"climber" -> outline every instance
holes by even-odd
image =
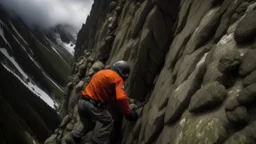
[[[94,144],[102,144],[107,142],[113,128],[113,123],[114,121],[110,113],[105,109],[107,102],[113,100],[117,100],[121,108],[123,114],[127,120],[131,121],[135,121],[138,119],[138,115],[135,111],[130,109],[129,104],[124,85],[124,81],[128,78],[130,70],[128,63],[124,61],[118,61],[109,69],[101,70],[94,75],[88,85],[84,89],[81,94],[81,98],[78,102],[78,113],[80,117],[82,123],[81,127],[74,130],[71,135],[75,142],[79,142],[82,137],[94,129],[96,121],[101,122],[102,126],[97,133],[92,136],[91,143]]]

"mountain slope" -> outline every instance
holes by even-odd
[[[56,111],[64,97],[64,89],[71,71],[71,63],[73,58],[72,53],[63,46],[66,44],[71,43],[75,43],[75,39],[63,28],[59,28],[59,32],[52,29],[45,31],[40,30],[29,27],[14,13],[6,10],[0,5],[0,84],[1,88],[0,93],[1,109],[2,113],[7,115],[1,115],[0,134],[1,143],[42,143],[53,131],[58,125],[61,119]],[[49,37],[50,34],[69,36],[65,39],[65,43],[60,37]],[[17,134],[14,138],[10,133]]]
[[[72,77],[66,89],[68,95],[62,105],[62,114],[66,116],[63,126],[55,131],[66,131],[67,135],[54,134],[46,143],[63,141],[68,138],[68,134],[79,121],[76,110],[77,95],[94,73],[105,65],[108,66],[121,59],[127,60],[130,64],[132,69],[130,76],[126,83],[127,91],[130,97],[139,101],[150,100],[145,106],[137,110],[140,116],[139,120],[135,124],[123,120],[117,105],[111,103],[108,107],[115,120],[115,128],[108,143],[115,144],[121,143],[128,144],[183,144],[214,143],[226,144],[241,143],[256,143],[255,110],[255,72],[256,68],[255,49],[255,15],[256,3],[252,0],[226,0],[222,1],[216,0],[201,1],[181,0],[143,0],[139,1],[129,0],[111,1],[94,1],[91,13],[78,35],[75,51],[75,59],[72,72]],[[86,135],[85,139],[89,139],[93,132]]]

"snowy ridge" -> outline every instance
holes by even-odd
[[[55,33],[55,37],[58,44],[64,47],[68,52],[72,54],[73,57],[74,53],[75,44],[71,42],[70,43],[66,43],[61,40],[60,35],[61,34]]]
[[[23,71],[19,65],[15,60],[14,58],[9,55],[6,49],[2,48],[0,48],[0,52],[2,52],[5,56],[6,57],[14,64],[18,71],[22,74],[25,79],[29,78],[28,77],[27,74]]]
[[[20,34],[12,23],[10,21],[10,24],[12,28],[18,36],[22,39],[25,44],[27,44],[27,43]]]
[[[55,83],[47,74],[46,75],[40,65],[36,62],[38,61],[35,61],[33,57],[31,56],[30,55],[24,47],[14,35],[13,34],[14,39],[19,43],[22,48],[27,54],[29,57],[39,69],[41,69],[43,73],[47,78],[49,80],[59,89],[63,92],[65,91],[57,84],[56,85],[56,81]],[[10,58],[9,54],[7,52],[6,50],[6,52],[8,55],[8,57],[7,55],[8,59],[10,59],[9,56]],[[15,63],[17,64],[14,64],[15,66],[19,64],[16,62]],[[36,39],[32,33],[30,34]],[[48,48],[47,50],[49,51]],[[14,58],[13,60],[15,61]]]
[[[61,55],[59,53],[56,48],[55,48],[53,43],[45,36],[44,36],[46,39],[51,45],[51,47],[60,58],[64,61],[65,61]]]
[[[43,100],[50,106],[53,108],[54,108],[54,103],[56,106],[56,102],[53,101],[47,93],[42,90],[30,80],[29,82],[23,82],[28,79],[29,79],[28,75],[26,74],[15,60],[15,59],[8,54],[8,53],[4,48],[0,48],[0,52],[4,54],[15,66],[20,73],[21,73],[24,78],[21,78],[13,72],[6,66],[3,63],[2,65],[15,76],[27,87],[35,94],[41,98]],[[57,86],[57,84],[52,81],[45,73],[44,76],[45,74],[47,78],[48,78],[59,88],[62,90],[61,88]]]
[[[5,42],[6,43],[10,46],[8,47],[11,47],[9,43],[6,39],[4,35],[4,30],[3,32],[2,26],[4,26],[4,24],[0,19],[0,35],[3,39]]]
[[[57,103],[53,101],[47,93],[42,90],[37,86],[34,84],[30,82],[25,83],[27,82],[25,82],[18,76],[13,72],[5,65],[2,63],[1,63],[4,67],[4,68],[10,72],[17,78],[32,92],[39,97],[44,101],[50,106],[55,109],[54,105],[57,105]]]

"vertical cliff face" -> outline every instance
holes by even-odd
[[[79,33],[76,49],[76,57],[73,67],[73,74],[66,90],[66,100],[62,107],[62,114],[67,116],[61,128],[57,130],[55,135],[48,141],[63,140],[58,131],[65,131],[64,135],[68,134],[79,121],[76,111],[77,96],[84,85],[89,81],[91,76],[106,65],[110,65],[121,59],[127,60],[130,64],[132,69],[130,76],[126,83],[129,97],[138,101],[149,99],[148,103],[142,108],[138,110],[140,117],[136,123],[124,122],[120,117],[120,112],[116,111],[113,104],[108,107],[115,119],[115,128],[109,143],[142,144],[166,144],[231,143],[256,143],[255,130],[255,96],[256,82],[255,75],[256,67],[255,46],[256,30],[255,11],[256,3],[252,0],[201,0],[197,1],[187,0],[143,0],[137,1],[131,0],[101,1],[95,0],[90,16]],[[122,122],[122,130],[118,128]]]

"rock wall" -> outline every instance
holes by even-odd
[[[68,86],[66,94],[66,101],[62,108],[62,115],[69,114],[71,123],[79,122],[78,116],[73,114],[75,103],[85,79],[88,81],[95,71],[91,69],[92,59],[101,61],[104,65],[110,65],[116,61],[122,59],[127,60],[132,68],[131,74],[126,83],[129,97],[138,100],[150,99],[148,103],[142,108],[138,110],[140,117],[136,123],[127,122],[118,116],[121,112],[113,112],[113,109],[109,108],[115,118],[115,128],[109,143],[138,144],[178,144],[247,143],[256,143],[255,112],[256,108],[253,104],[255,100],[256,81],[255,77],[256,71],[255,43],[256,29],[256,4],[255,0],[199,0],[195,1],[189,0],[114,0],[109,3],[107,13],[98,21],[92,18],[93,12],[81,30],[76,49],[77,58],[73,68],[73,75]],[[95,35],[90,35],[85,27],[92,26],[87,23],[99,22]],[[96,0],[92,12],[99,8],[100,2]],[[117,128],[122,121],[122,130]],[[117,136],[118,132],[122,134],[121,138]],[[105,6],[101,11],[106,11]],[[86,44],[93,41],[92,45]]]

